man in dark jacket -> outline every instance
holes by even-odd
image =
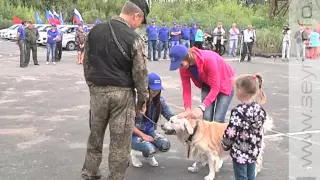
[[[149,7],[146,0],[133,0],[126,2],[123,7],[120,16],[112,18],[111,20],[97,25],[93,27],[89,34],[85,45],[84,72],[85,78],[89,87],[90,95],[90,112],[89,121],[91,134],[90,133],[87,145],[87,151],[84,164],[82,170],[82,177],[87,180],[98,179],[102,176],[99,169],[102,159],[103,142],[106,128],[110,124],[110,135],[109,156],[108,160],[109,164],[109,171],[108,180],[124,180],[125,173],[129,163],[132,134],[136,113],[145,113],[145,104],[148,97],[148,85],[147,56],[145,50],[145,43],[134,30],[139,27],[142,23],[146,24],[146,17],[149,12]],[[136,106],[135,99],[136,91],[138,96]]]
[[[61,30],[57,29],[58,33],[58,38],[56,40],[56,45],[55,54],[56,62],[59,62],[61,60],[62,54],[62,46],[63,36],[63,32]]]
[[[26,29],[25,27],[26,41],[26,53],[25,66],[28,66],[30,59],[31,49],[32,51],[32,55],[34,63],[34,65],[39,65],[38,61],[37,60],[37,39],[39,38],[39,34],[37,28],[34,27],[31,20],[26,23],[28,24]]]

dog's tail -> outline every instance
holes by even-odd
[[[263,131],[266,132],[272,130],[274,126],[273,119],[271,116],[267,115],[265,122],[263,126]]]

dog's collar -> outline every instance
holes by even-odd
[[[193,137],[195,134],[198,128],[198,122],[196,119],[196,124],[193,130],[193,132],[188,138],[186,142],[188,143],[187,146],[188,146],[187,153],[187,158],[191,157],[190,156],[191,147],[190,142],[192,142]]]
[[[193,130],[193,132],[188,138],[186,142],[191,142],[193,138],[193,137],[195,134],[198,128],[198,122],[196,119],[196,124]]]

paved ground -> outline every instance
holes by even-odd
[[[76,64],[75,52],[64,52],[62,61],[55,65],[44,65],[45,59],[44,49],[40,48],[38,53],[40,66],[34,66],[31,62],[28,68],[19,68],[18,48],[14,43],[0,42],[0,159],[0,180],[59,180],[80,179],[79,175],[84,159],[86,143],[89,131],[88,124],[89,95],[87,86],[84,81],[82,67]],[[258,175],[258,179],[265,180],[284,180],[289,179],[289,163],[289,156],[300,159],[298,153],[292,153],[292,148],[299,151],[303,145],[301,139],[305,138],[303,134],[280,134],[289,132],[289,87],[290,78],[294,78],[293,67],[300,67],[300,63],[296,61],[289,65],[278,60],[274,61],[269,59],[255,58],[253,63],[246,63],[230,62],[238,74],[260,72],[265,78],[264,88],[268,97],[268,103],[264,106],[275,121],[274,131],[266,138],[267,144],[263,171]],[[186,150],[175,137],[168,137],[172,142],[172,149],[167,153],[163,153],[156,156],[160,164],[159,168],[153,168],[145,164],[144,168],[138,169],[130,167],[127,173],[127,180],[202,180],[209,170],[205,167],[199,174],[192,174],[187,171],[187,166],[192,164],[192,161],[186,159]],[[168,102],[175,112],[182,112],[181,87],[180,80],[177,72],[168,72],[169,64],[167,60],[162,61],[149,63],[150,72],[156,72],[162,76],[165,89],[163,93]],[[223,169],[216,176],[216,180],[233,180],[233,174],[231,162],[227,161]],[[319,127],[314,126],[311,133],[313,136],[310,140],[315,153],[320,148]],[[108,136],[106,136],[102,167],[103,174],[107,175]],[[194,104],[199,101],[200,90],[193,88]],[[313,156],[308,158],[313,162],[311,170],[320,169]],[[319,85],[319,81],[313,80],[314,86]],[[290,132],[302,131],[303,127],[294,130]],[[295,177],[290,170],[290,179]],[[291,143],[289,153],[289,138]],[[233,105],[238,101],[233,100]]]

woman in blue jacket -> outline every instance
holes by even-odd
[[[144,157],[148,159],[150,165],[155,167],[159,165],[154,156],[157,150],[164,152],[168,151],[170,148],[170,142],[165,138],[156,132],[157,125],[160,115],[164,116],[168,120],[174,115],[166,103],[164,99],[161,95],[161,90],[163,89],[160,76],[154,73],[149,73],[149,99],[147,102],[147,107],[145,115],[142,115],[135,118],[135,126],[133,130],[132,145],[131,143],[132,152],[131,150],[132,163],[134,167],[141,167],[143,166],[141,162],[137,157],[135,151],[139,151]]]

